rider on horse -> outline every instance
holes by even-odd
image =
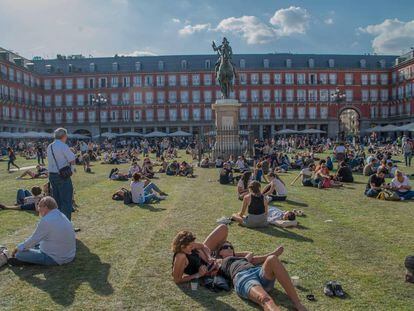
[[[235,66],[232,62],[232,58],[233,52],[228,40],[224,37],[221,45],[217,47],[214,40],[212,44],[213,50],[217,52],[220,57],[215,64],[215,72],[216,78],[219,82],[222,89],[223,96],[227,98],[229,95],[229,91],[231,91],[233,87],[233,83],[236,76]],[[226,74],[232,77],[227,77],[227,81],[220,81],[220,73],[222,73],[220,69],[220,64],[227,64],[230,70],[230,74],[227,70]],[[224,86],[223,82],[228,82],[227,86]]]

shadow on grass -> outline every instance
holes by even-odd
[[[54,267],[50,267],[30,265],[18,267],[9,267],[21,280],[25,281],[49,294],[53,301],[62,306],[67,307],[73,304],[75,298],[75,294],[79,286],[87,282],[97,295],[107,296],[113,293],[113,286],[108,282],[108,277],[110,270],[110,265],[107,263],[102,263],[98,255],[92,253],[86,245],[81,241],[77,239],[77,254],[75,260],[70,264]]]
[[[299,242],[308,242],[313,243],[313,239],[305,237],[292,231],[287,230],[283,228],[281,228],[274,226],[267,226],[269,227],[261,228],[247,228],[246,226],[246,229],[260,232],[269,235],[280,238],[286,238],[293,239]]]
[[[305,203],[292,200],[288,199],[285,202],[288,204],[301,207],[308,207],[309,205]]]
[[[232,310],[236,311],[237,309],[226,303],[216,298],[219,297],[225,296],[230,294],[232,292],[227,292],[223,291],[219,292],[213,292],[206,289],[202,287],[195,291],[190,290],[192,289],[186,288],[183,284],[177,287],[186,295],[192,299],[196,301],[201,305],[207,310]]]
[[[160,212],[166,210],[166,208],[158,207],[158,208],[150,204],[140,204],[130,203],[132,204],[127,204],[126,206],[135,208],[139,208],[148,210],[152,212]]]

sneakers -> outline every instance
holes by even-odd
[[[341,284],[335,281],[330,281],[325,285],[324,290],[324,294],[329,297],[333,297],[335,296],[340,298],[344,298],[345,296],[345,294],[342,288]]]
[[[2,246],[0,246],[0,267],[1,267],[7,264],[9,255],[8,253],[8,249],[6,247]]]
[[[160,200],[165,200],[167,197],[164,195],[160,195],[156,197]]]
[[[232,222],[231,218],[229,218],[224,216],[220,218],[215,221],[219,224],[223,224],[227,225],[231,223]]]

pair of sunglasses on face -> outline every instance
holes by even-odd
[[[220,250],[224,250],[229,249],[234,250],[234,247],[231,245],[229,244],[225,244],[227,245],[223,245],[220,249]]]

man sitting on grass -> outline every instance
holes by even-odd
[[[402,171],[396,169],[395,173],[395,177],[392,179],[391,184],[392,190],[396,191],[401,200],[408,200],[414,198],[414,192],[412,189],[411,191],[411,186],[408,177],[404,175]]]
[[[369,177],[365,192],[365,195],[369,197],[377,197],[380,192],[383,188],[385,189],[389,189],[389,186],[385,185],[385,176],[386,172],[382,169],[379,169],[377,172]]]
[[[71,222],[58,210],[56,201],[51,196],[46,196],[40,200],[38,207],[38,211],[41,218],[34,233],[25,241],[19,244],[12,254],[18,261],[23,262],[41,265],[62,265],[70,262],[75,258],[76,250],[76,239],[74,230]]]

